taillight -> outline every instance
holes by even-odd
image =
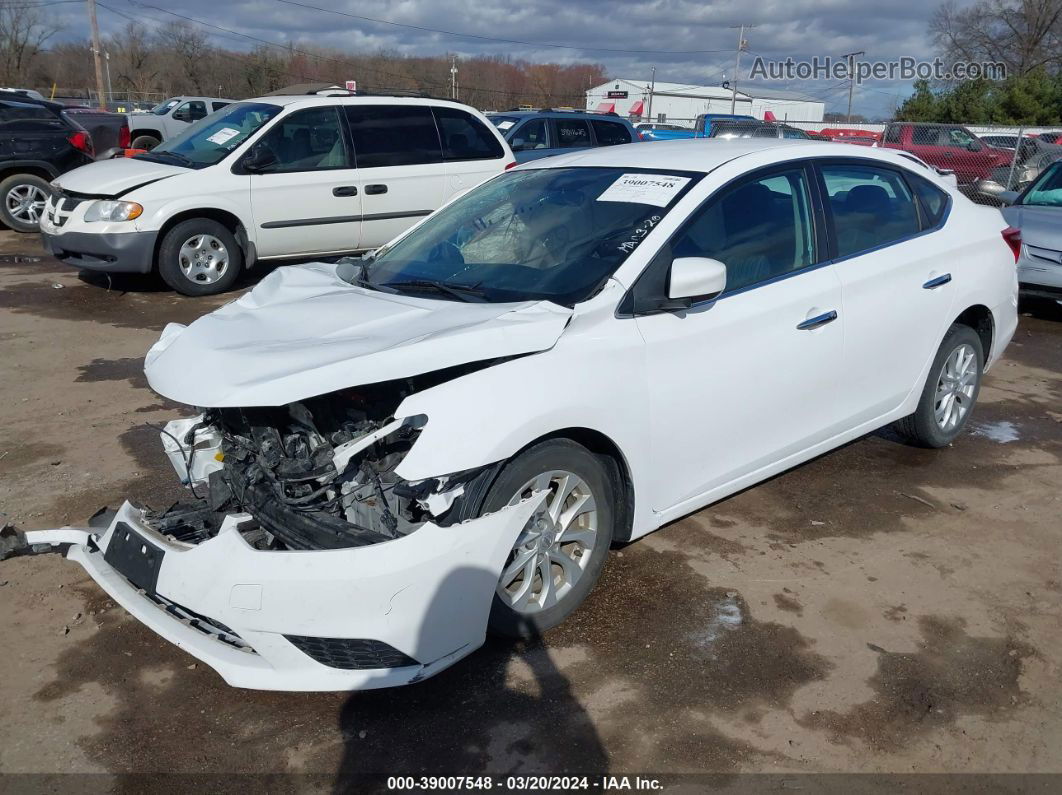
[[[514,167],[518,164],[517,161],[513,161],[505,165],[504,170],[508,170]]]
[[[1018,261],[1020,254],[1022,242],[1021,233],[1021,229],[1011,226],[1002,231],[1002,237],[1011,249],[1013,253],[1016,262]]]
[[[131,141],[130,130],[127,125],[123,125],[119,130],[118,137],[118,147],[122,149],[129,148]]]
[[[68,138],[69,143],[76,149],[83,152],[91,157],[94,153],[92,141],[88,133],[84,131],[78,131],[71,134]]]

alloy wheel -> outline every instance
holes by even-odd
[[[496,590],[498,596],[509,607],[522,615],[536,613],[551,607],[563,600],[585,573],[591,559],[598,531],[598,512],[595,497],[586,481],[571,472],[556,470],[543,473],[528,481],[511,499],[510,506],[538,491],[549,491],[544,504],[527,522],[510,553]]]
[[[17,185],[10,189],[5,197],[6,208],[12,217],[24,222],[32,224],[38,224],[42,215],[47,199],[47,194],[39,186],[30,184]]]
[[[961,423],[972,406],[977,385],[978,373],[977,354],[970,344],[962,344],[949,354],[939,374],[934,405],[934,415],[939,428],[946,432],[952,431]]]

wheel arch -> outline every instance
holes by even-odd
[[[12,176],[23,174],[35,176],[50,182],[58,176],[58,171],[52,166],[44,162],[25,161],[23,162],[13,162],[5,163],[0,169],[0,182]]]
[[[155,243],[153,255],[153,261],[157,267],[159,253],[163,241],[170,230],[181,222],[197,218],[206,218],[222,224],[233,234],[242,250],[245,270],[253,263],[253,245],[249,242],[246,230],[242,221],[232,212],[218,208],[196,208],[179,211],[166,220],[159,230]]]
[[[155,138],[161,142],[163,138],[162,132],[160,130],[148,128],[138,128],[130,129],[130,141],[139,136],[150,136]]]
[[[995,321],[991,311],[988,307],[982,304],[975,304],[970,306],[956,317],[952,324],[965,325],[975,331],[980,339],[986,364],[990,360],[992,353],[992,348],[995,332]]]

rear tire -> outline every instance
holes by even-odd
[[[23,173],[12,175],[0,182],[0,219],[12,230],[24,233],[38,232],[40,219],[43,215],[45,202],[52,193],[52,189],[47,181],[35,175]]]
[[[222,293],[231,288],[243,268],[243,253],[234,235],[221,223],[209,218],[194,218],[180,222],[167,232],[159,248],[158,261],[158,273],[168,285],[179,293],[190,296],[202,296]]]
[[[131,141],[130,148],[137,149],[143,149],[149,151],[153,149],[161,143],[159,139],[150,135],[139,135]]]
[[[540,512],[530,518],[508,557],[493,598],[488,627],[493,634],[509,637],[532,637],[561,623],[583,602],[601,574],[613,536],[617,487],[604,460],[570,439],[553,439],[534,445],[506,464],[489,490],[483,506],[484,512],[497,511],[544,487],[551,492]]]
[[[983,372],[984,355],[980,338],[974,330],[965,325],[955,324],[949,328],[934,359],[915,412],[893,424],[895,429],[916,445],[929,448],[939,448],[947,446],[960,434],[968,421],[978,396]]]

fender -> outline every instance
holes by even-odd
[[[11,160],[4,162],[0,168],[0,173],[3,177],[10,176],[12,172],[24,171],[30,169],[36,169],[47,173],[52,180],[56,178],[61,174],[54,165],[45,161],[37,160]]]

